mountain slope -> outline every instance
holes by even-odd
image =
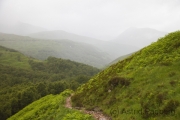
[[[99,40],[97,40],[97,39],[84,36],[77,35],[72,33],[69,33],[65,31],[61,30],[57,30],[53,31],[44,31],[31,34],[27,35],[34,38],[45,39],[51,39],[49,40],[56,39],[58,40],[62,39],[66,39],[78,42],[80,42],[92,44],[96,44],[103,41]]]
[[[127,58],[133,54],[134,53],[129,53],[131,54],[124,55],[117,58],[108,64],[108,67],[114,64]]]
[[[0,46],[0,60],[1,64],[15,67],[19,68],[30,69],[31,69],[31,67],[28,62],[30,58],[27,57],[17,51],[16,50],[7,48]]]
[[[72,99],[74,106],[83,106],[89,109],[97,109],[101,110],[113,118],[113,120],[126,119],[133,119],[142,120],[149,119],[178,120],[180,117],[180,80],[179,82],[180,76],[180,31],[179,31],[168,34],[166,37],[161,38],[156,42],[142,49],[126,59],[115,64],[106,69],[91,79],[85,84],[79,87]]]
[[[145,47],[145,46],[149,45],[153,42],[155,42],[158,38],[163,37],[166,33],[164,32],[149,28],[130,28],[128,29],[119,35],[117,38],[113,40],[114,42],[123,44],[135,46],[141,48]]]
[[[35,33],[34,34],[30,34],[29,36],[34,38],[49,39],[49,40],[56,39],[56,40],[67,39],[77,42],[85,43],[90,44],[96,47],[102,51],[109,54],[111,61],[120,56],[131,53],[135,51],[139,50],[139,48],[132,45],[125,45],[119,42],[119,43],[111,41],[104,41],[88,37],[84,36],[77,35],[72,33],[69,33],[61,30],[58,30],[54,31],[47,31]]]
[[[38,120],[58,120],[69,120],[73,119],[80,120],[93,120],[93,119],[90,115],[86,115],[81,112],[80,112],[77,110],[69,109],[64,107],[65,101],[65,99],[73,92],[69,90],[67,90],[57,95],[48,95],[32,103],[24,108],[16,114],[9,118],[7,119],[10,120],[31,120],[29,119]]]
[[[7,47],[12,48],[21,52],[26,55],[39,59],[43,60],[49,58],[47,57],[52,56],[54,57],[68,59],[86,64],[91,65],[95,67],[102,67],[111,61],[111,59],[107,53],[101,51],[95,47],[91,45],[83,43],[74,42],[69,40],[57,40],[59,41],[53,40],[49,41],[51,40],[36,39],[24,36],[19,36],[10,34],[6,34],[0,33],[0,45]]]
[[[99,72],[99,69],[83,64],[68,60],[61,59],[50,57],[46,60],[42,61],[27,57],[20,53],[12,49],[6,48],[0,46],[0,102],[0,116],[1,120],[5,120],[12,115],[16,113],[23,108],[34,101],[46,95],[51,94],[58,94],[66,89],[75,89],[81,84],[85,83],[91,77]]]

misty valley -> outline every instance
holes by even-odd
[[[131,40],[127,34],[136,35],[138,38],[147,39],[145,34],[157,32],[154,38],[158,37],[157,34],[161,35],[163,34],[151,29],[135,29],[133,33],[133,30],[126,30],[123,35],[111,41],[103,41],[83,36],[73,34],[62,31],[51,31],[34,33],[27,36],[3,33],[0,33],[0,69],[1,91],[0,116],[2,120],[37,119],[64,119],[62,120],[75,119],[82,120],[86,119],[90,120],[97,119],[105,119],[105,120],[126,118],[145,119],[178,119],[180,114],[179,104],[179,81],[180,75],[179,71],[180,33],[179,31],[171,33],[159,39],[155,42],[146,47],[140,49],[133,47],[121,45],[118,40],[126,39]],[[127,112],[128,108],[132,111]],[[136,111],[141,111],[141,114]]]
[[[180,120],[180,22],[180,2],[177,0],[171,1],[155,0],[147,1],[141,0],[137,1],[129,0],[55,0],[47,0],[0,0],[0,120]]]

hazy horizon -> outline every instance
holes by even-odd
[[[41,27],[47,30],[61,30],[72,33],[76,34],[90,37],[103,40],[108,40],[113,39],[121,33],[127,29],[132,27],[143,28],[150,28],[155,29],[160,31],[171,32],[180,29],[180,0],[174,0],[173,1],[167,0],[150,0],[152,1],[144,0],[135,1],[131,0],[75,0],[77,1],[69,0],[52,0],[54,1],[46,0],[15,0],[17,1],[9,0],[0,0],[0,24],[7,25],[15,24],[17,22],[21,22]]]

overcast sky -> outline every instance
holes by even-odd
[[[145,27],[153,28],[158,30],[170,32],[180,29],[180,0],[0,0],[0,23],[6,24],[4,23],[10,24],[18,21],[27,23],[45,28],[49,30],[62,30],[73,33],[77,34],[106,40],[115,38],[117,36],[122,32],[130,27],[136,27],[140,28]]]

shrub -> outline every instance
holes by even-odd
[[[178,83],[177,82],[176,80],[171,80],[169,83],[172,85],[170,86],[174,86]]]
[[[170,100],[165,106],[163,109],[163,114],[167,114],[165,115],[172,113],[173,111],[174,113],[176,109],[179,105],[179,101],[175,100]]]
[[[166,94],[164,93],[160,93],[156,95],[156,101],[158,104],[162,104],[163,100],[166,98]]]
[[[110,85],[114,87],[118,86],[120,84],[123,86],[129,86],[130,82],[128,79],[121,77],[117,76],[112,78],[111,79],[108,83]]]

